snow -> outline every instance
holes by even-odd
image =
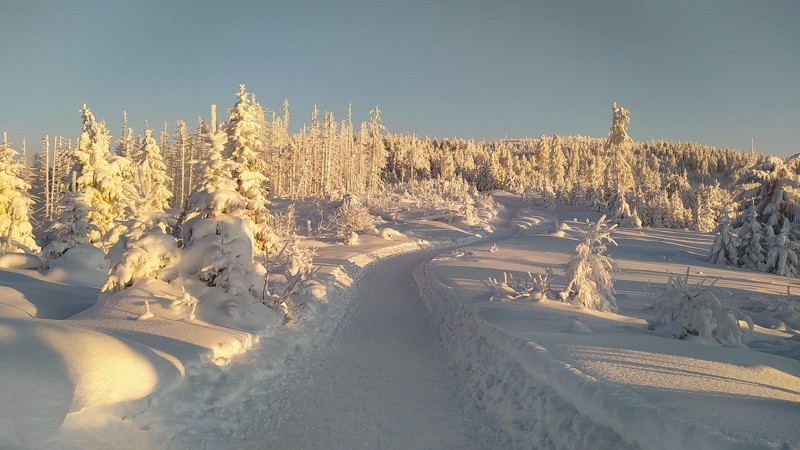
[[[103,252],[89,245],[72,247],[42,270],[0,269],[0,448],[264,448],[424,448],[800,448],[797,405],[800,399],[800,306],[787,287],[799,286],[793,279],[705,262],[714,236],[697,232],[652,228],[615,230],[616,246],[606,250],[620,268],[613,272],[617,312],[588,310],[554,300],[567,281],[563,269],[587,227],[600,213],[576,207],[539,208],[518,197],[498,190],[480,203],[415,206],[413,196],[394,194],[370,202],[377,232],[361,234],[353,245],[343,245],[335,230],[321,230],[290,244],[297,261],[258,260],[269,267],[272,287],[308,269],[305,249],[315,249],[314,276],[294,298],[304,306],[298,320],[282,324],[280,314],[261,303],[243,305],[246,296],[231,293],[197,276],[209,264],[207,247],[217,249],[219,223],[232,233],[241,217],[193,217],[190,239],[196,244],[167,275],[131,277],[123,288],[99,294],[110,265]],[[753,317],[753,333],[742,327],[741,347],[727,347],[691,334],[680,340],[646,327],[655,312],[647,293],[665,285],[669,272],[684,274],[688,265],[691,283],[716,280],[720,301]],[[493,292],[483,281],[507,274],[520,281],[528,271],[530,294],[505,302],[491,302]],[[323,223],[341,202],[299,202],[296,215]],[[255,257],[246,232],[225,237],[249,261]],[[240,268],[251,275],[264,276],[253,266]],[[383,239],[379,230],[391,230],[392,240]]]
[[[561,238],[549,237],[546,223],[500,241],[501,252],[490,252],[484,243],[436,258],[418,269],[417,278],[439,334],[445,344],[453,371],[462,373],[468,400],[489,413],[486,434],[496,433],[499,447],[540,447],[591,448],[622,448],[630,445],[649,448],[795,448],[800,445],[800,436],[795,425],[800,415],[795,406],[800,399],[800,362],[756,350],[762,347],[780,348],[791,334],[762,331],[757,325],[754,336],[744,333],[743,340],[754,348],[727,348],[696,339],[677,340],[648,331],[644,321],[652,314],[645,293],[647,283],[665,283],[668,270],[675,273],[701,267],[705,278],[718,279],[717,287],[737,292],[733,304],[757,295],[770,297],[768,304],[776,304],[788,280],[743,270],[721,268],[706,262],[703,250],[712,244],[709,235],[663,229],[620,231],[615,238],[620,245],[608,251],[621,265],[617,276],[618,313],[596,312],[551,301],[499,303],[489,301],[492,292],[478,281],[507,272],[517,275],[523,270],[543,271],[549,267],[559,268],[568,259],[578,235]],[[536,404],[521,393],[544,395],[548,401]],[[566,283],[562,272],[556,269],[555,285]],[[581,220],[567,223],[576,230],[586,226]],[[588,440],[574,442],[576,432]],[[566,422],[575,428],[568,433],[563,427]],[[584,212],[582,218],[597,219],[590,213]],[[766,325],[766,317],[754,319]]]

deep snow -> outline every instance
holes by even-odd
[[[43,271],[0,269],[0,448],[566,448],[799,448],[800,390],[800,308],[785,286],[800,287],[794,279],[707,264],[704,258],[712,238],[707,234],[665,229],[618,231],[619,245],[608,252],[620,261],[617,283],[619,313],[596,313],[552,301],[504,303],[489,301],[488,278],[554,268],[554,287],[564,287],[561,266],[573,251],[584,218],[596,219],[599,214],[577,208],[542,209],[504,192],[494,196],[504,207],[492,224],[498,230],[486,240],[454,250],[420,248],[469,243],[480,238],[481,227],[441,222],[449,215],[398,207],[384,227],[400,231],[390,240],[364,234],[352,247],[324,239],[304,242],[318,248],[319,281],[299,323],[259,330],[257,321],[235,320],[206,304],[192,320],[186,307],[171,307],[183,294],[177,286],[155,281],[143,282],[114,296],[97,298],[107,265],[87,248]],[[646,328],[648,282],[657,287],[666,281],[666,270],[682,274],[689,265],[692,278],[714,278],[733,295],[725,300],[754,317],[756,334],[744,337],[747,348],[725,348],[699,339],[678,340]],[[187,292],[207,296],[203,286],[185,285]],[[154,317],[141,321],[146,298]],[[479,211],[488,220],[495,216],[492,211]],[[423,296],[412,284],[412,271]],[[567,227],[553,226],[566,218]]]

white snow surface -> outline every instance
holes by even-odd
[[[757,298],[763,310],[779,311],[782,296],[787,284],[796,287],[796,280],[707,264],[704,251],[710,247],[712,236],[686,231],[657,229],[621,231],[614,236],[620,246],[608,249],[620,266],[616,276],[619,313],[589,311],[553,301],[506,303],[490,302],[491,291],[481,281],[507,272],[516,276],[527,271],[542,273],[547,266],[555,269],[554,289],[565,282],[562,268],[579,236],[568,232],[565,237],[552,236],[544,223],[540,226],[526,227],[500,244],[501,252],[492,252],[489,244],[482,243],[443,255],[418,268],[416,275],[428,307],[448,353],[452,372],[461,374],[463,402],[470,402],[495,420],[485,420],[486,434],[495,432],[502,448],[619,448],[634,447],[660,449],[689,448],[800,448],[800,434],[796,425],[800,419],[800,361],[755,350],[764,348],[772,350],[796,340],[788,338],[798,330],[784,327],[785,333],[768,327],[768,316],[756,317],[756,334],[743,340],[753,348],[733,348],[714,345],[700,339],[679,340],[647,330],[644,319],[651,314],[645,292],[648,282],[664,284],[668,270],[678,274],[690,265],[693,278],[719,278],[717,285],[729,291],[728,307],[743,306]],[[581,220],[567,222],[574,230],[586,225],[582,219],[596,220],[594,213],[573,211]],[[536,223],[519,217],[514,223]]]
[[[542,209],[498,191],[499,211],[478,211],[479,216],[492,218],[491,227],[426,219],[425,211],[393,212],[382,228],[396,231],[390,241],[364,233],[355,245],[344,245],[334,239],[305,239],[301,245],[317,247],[318,282],[307,292],[301,321],[284,326],[257,322],[262,312],[233,317],[222,294],[194,278],[167,282],[144,278],[116,294],[97,297],[109,264],[91,246],[76,247],[41,270],[0,269],[0,448],[185,448],[190,449],[289,448],[800,448],[800,339],[800,308],[785,288],[800,286],[794,279],[705,263],[712,236],[680,230],[651,229],[615,231],[616,246],[607,252],[620,263],[615,279],[618,313],[589,311],[546,299],[538,302],[491,302],[485,279],[554,269],[553,291],[564,287],[563,265],[573,250],[586,219],[597,220],[600,214],[577,208]],[[756,334],[743,337],[743,348],[722,347],[698,338],[680,340],[645,328],[650,313],[647,285],[662,286],[669,272],[684,273],[689,265],[692,278],[719,278],[717,284],[732,294],[725,301],[753,317]],[[141,320],[147,302],[153,318]],[[195,319],[189,306],[199,298]],[[498,231],[476,243],[490,229]]]

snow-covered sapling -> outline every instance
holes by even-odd
[[[490,297],[490,301],[496,301],[507,302],[519,300],[528,300],[539,301],[547,298],[550,291],[550,278],[552,275],[552,269],[548,268],[544,274],[538,274],[535,278],[529,271],[526,278],[515,279],[513,274],[503,273],[503,280],[497,279],[491,277],[483,283],[487,286],[492,288],[493,295]]]
[[[610,225],[606,220],[604,215],[595,223],[589,223],[582,239],[576,247],[575,254],[568,260],[565,271],[568,280],[565,290],[560,293],[561,299],[569,303],[595,310],[606,311],[616,311],[616,304],[611,273],[614,263],[613,259],[604,254],[607,248],[607,243],[617,244],[610,236],[617,224]]]
[[[721,298],[721,292],[712,285],[705,285],[704,280],[691,285],[689,281],[689,267],[684,275],[680,276],[670,273],[665,288],[655,296],[654,308],[655,314],[648,322],[649,329],[668,332],[676,338],[683,339],[691,335],[706,338],[727,346],[742,347],[742,332],[738,320],[744,320],[753,331],[753,323],[750,317],[738,310],[727,308]]]
[[[374,223],[375,217],[371,215],[367,207],[356,197],[351,196],[344,199],[331,220],[331,225],[336,231],[337,236],[344,239],[348,238],[352,232],[358,232],[363,231],[372,227]]]
[[[314,248],[300,248],[297,238],[286,242],[280,251],[271,262],[267,264],[262,294],[262,303],[271,308],[282,311],[284,324],[295,322],[299,320],[301,312],[305,305],[298,297],[304,293],[309,283],[314,279],[319,268],[313,265],[313,259],[316,253]],[[271,273],[278,276],[271,278]]]

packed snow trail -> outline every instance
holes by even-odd
[[[446,368],[445,356],[430,331],[427,312],[422,303],[412,277],[413,268],[436,254],[439,250],[400,255],[374,264],[362,278],[354,297],[355,306],[346,324],[321,362],[311,369],[308,384],[299,383],[290,397],[289,404],[274,428],[264,429],[265,434],[242,444],[240,448],[290,448],[297,449],[320,448],[333,449],[384,448],[467,449],[480,447],[468,437],[468,420],[456,400],[454,383]]]

